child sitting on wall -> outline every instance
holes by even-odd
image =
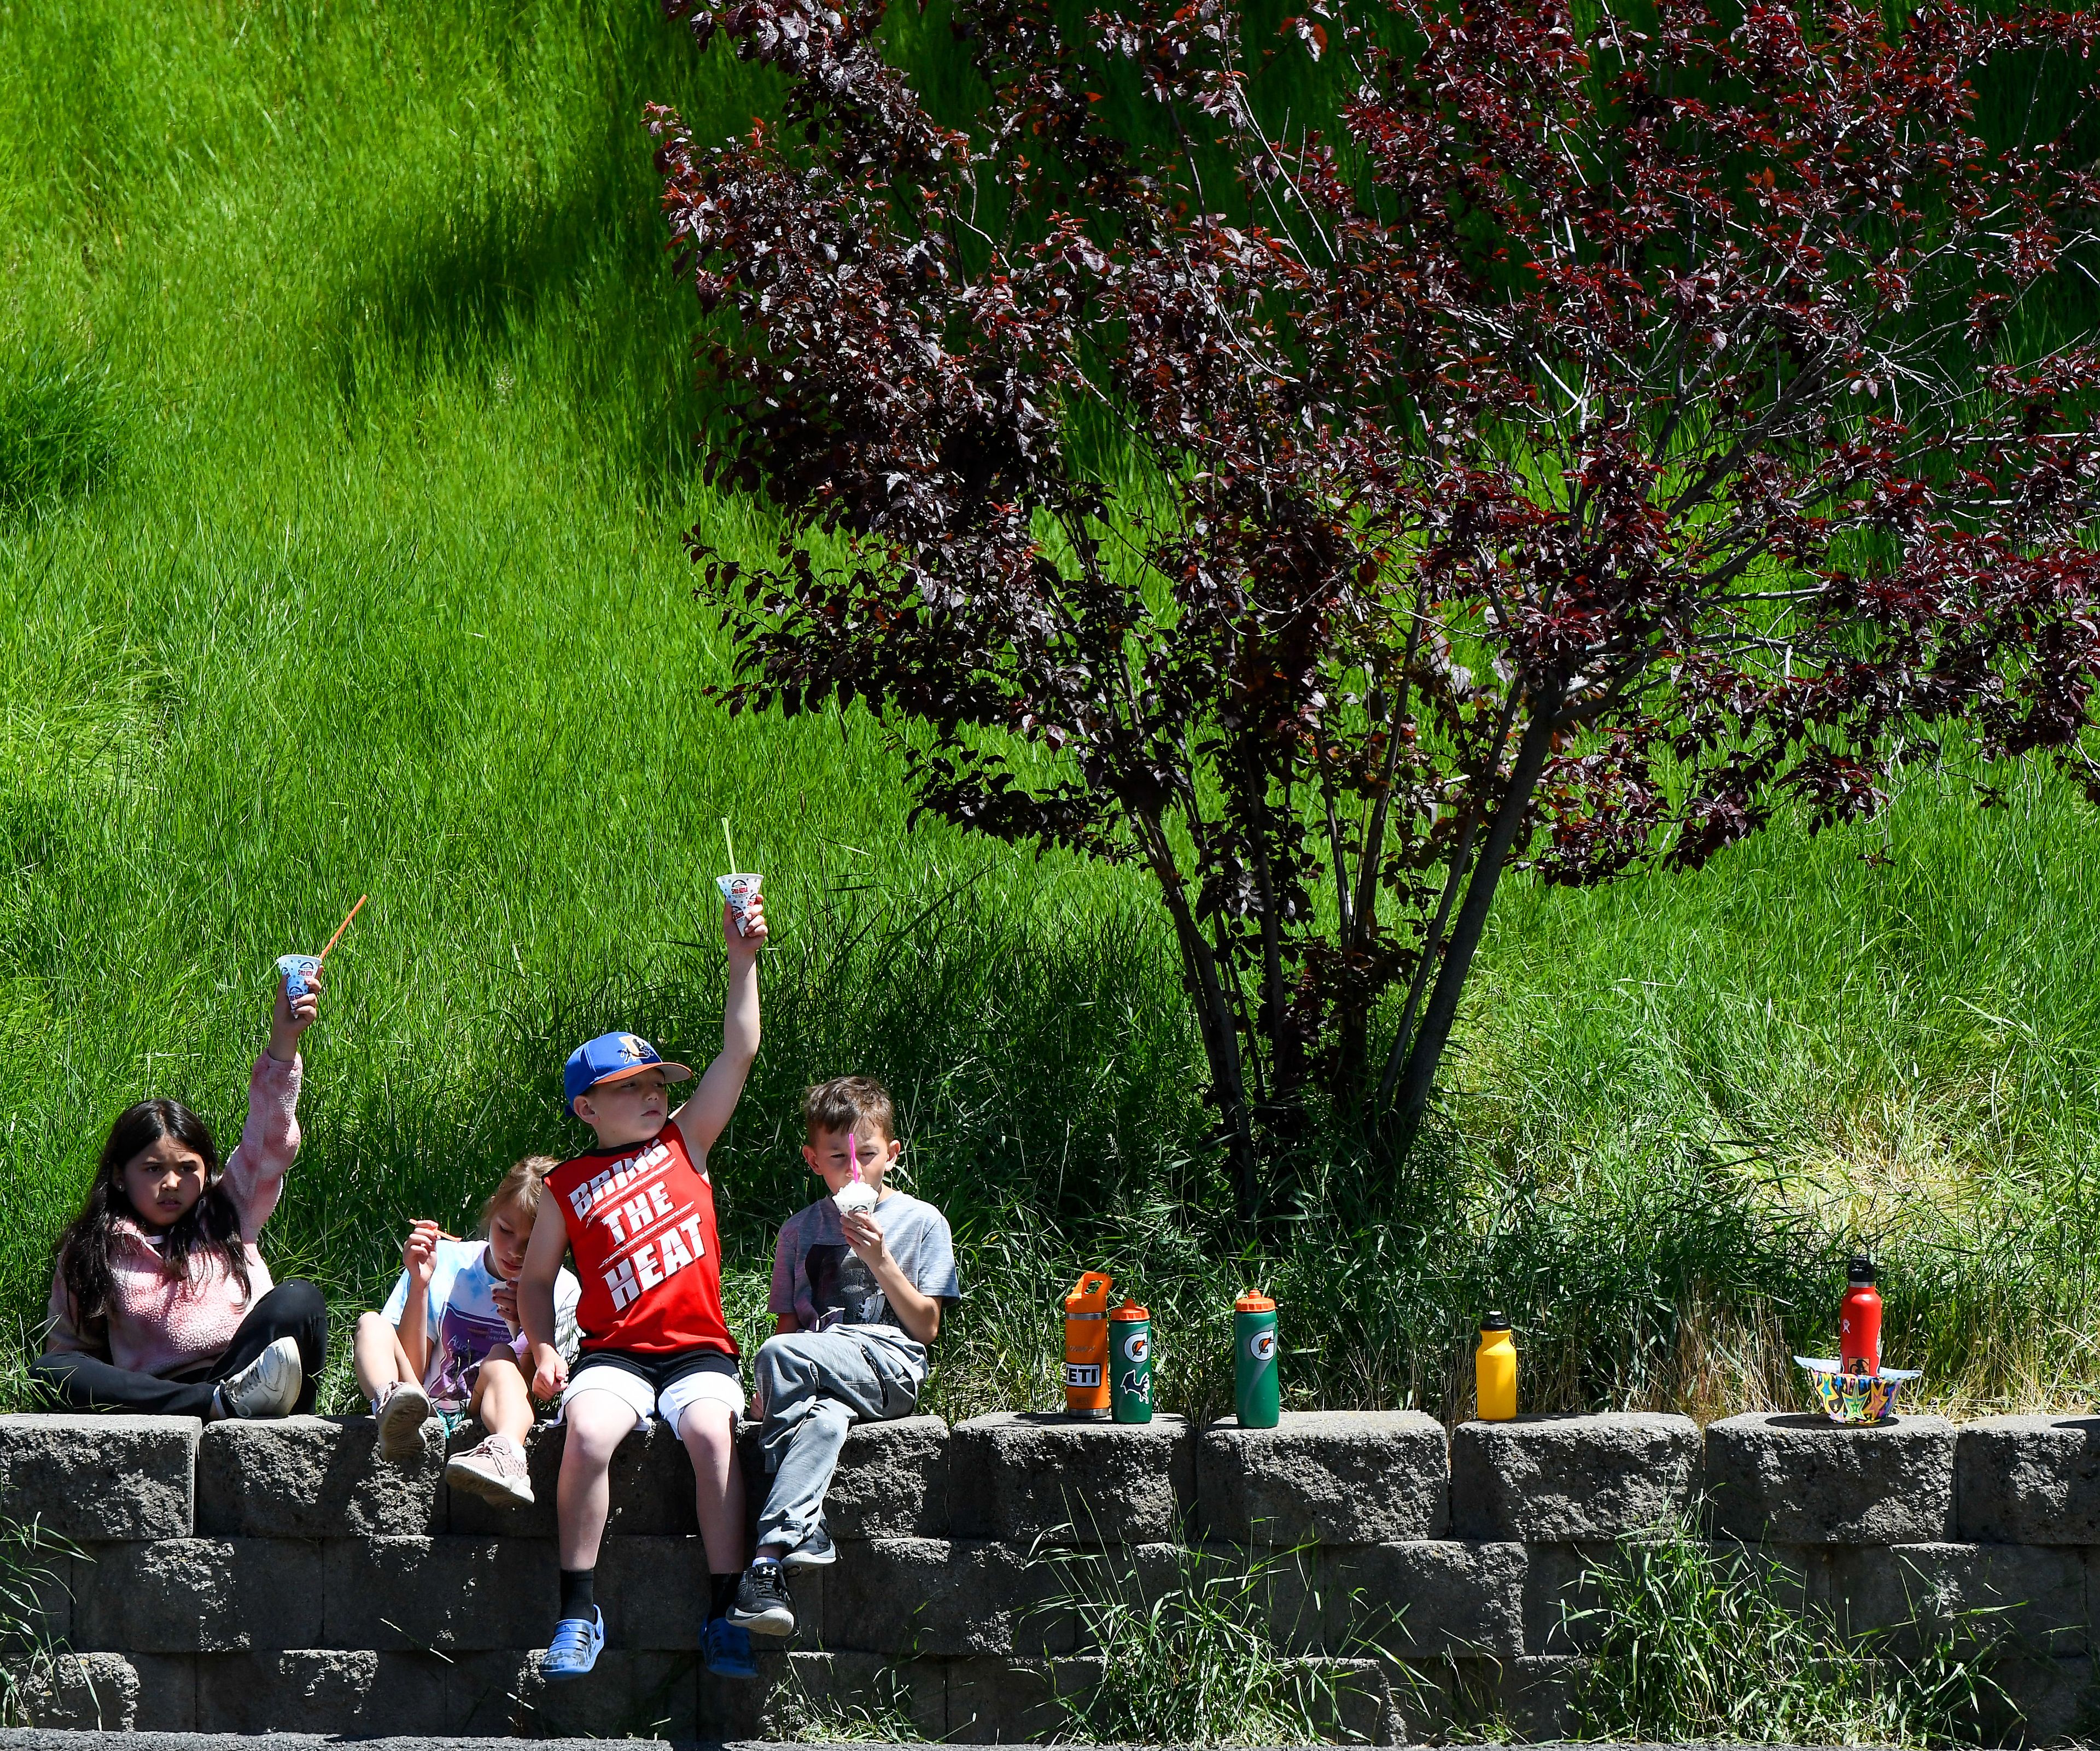
[[[729,971],[721,1049],[690,1098],[672,1111],[667,1090],[693,1074],[632,1034],[605,1034],[580,1046],[564,1065],[564,1091],[571,1114],[594,1131],[597,1146],[548,1171],[545,1185],[560,1219],[535,1225],[519,1282],[518,1307],[531,1345],[537,1396],[561,1395],[567,1428],[558,1487],[558,1621],[540,1670],[549,1682],[575,1680],[591,1671],[605,1643],[605,1623],[594,1600],[595,1567],[608,1514],[608,1468],[619,1444],[656,1415],[669,1424],[695,1467],[696,1515],[712,1582],[709,1613],[701,1635],[704,1664],[716,1676],[756,1678],[748,1633],[726,1618],[743,1567],[743,1490],[735,1448],[735,1428],[745,1404],[737,1349],[721,1304],[719,1246],[708,1151],[730,1123],[761,1039],[757,957],[767,931],[761,898],[752,896],[740,930],[728,905],[721,909]],[[564,1254],[572,1251],[583,1290],[577,1317],[584,1334],[573,1374],[554,1343],[554,1284]]]
[[[302,1072],[298,1041],[316,1017],[322,977],[318,969],[306,974],[307,991],[292,999],[281,977],[274,995],[270,1040],[250,1072],[247,1114],[240,1143],[221,1167],[210,1127],[180,1102],[152,1098],[126,1109],[112,1126],[84,1206],[57,1241],[42,1352],[31,1365],[32,1376],[71,1409],[218,1418],[275,1418],[311,1410],[325,1352],[326,1309],[320,1290],[302,1279],[273,1286],[257,1242],[276,1205],[300,1139],[296,1110]]]
[[[776,1334],[761,1347],[753,1366],[767,1466],[775,1476],[758,1523],[757,1555],[739,1584],[730,1619],[761,1635],[791,1635],[796,1624],[784,1571],[830,1564],[836,1555],[821,1511],[840,1451],[853,1423],[898,1419],[914,1412],[945,1308],[960,1296],[949,1224],[938,1208],[884,1184],[901,1153],[892,1100],[881,1083],[847,1076],[810,1088],[805,1096],[805,1160],[827,1193],[788,1220],[779,1235],[769,1306],[776,1317]]]
[[[534,1422],[515,1289],[541,1202],[543,1175],[557,1165],[553,1157],[533,1156],[515,1163],[482,1207],[483,1239],[461,1241],[443,1234],[435,1221],[415,1222],[404,1246],[404,1270],[382,1311],[360,1316],[355,1340],[355,1374],[377,1420],[380,1451],[389,1460],[406,1463],[422,1451],[422,1426],[435,1414],[449,1430],[470,1414],[488,1431],[485,1440],[447,1465],[447,1483],[501,1506],[523,1506],[532,1502],[523,1443]],[[575,1354],[578,1283],[563,1269],[555,1288],[556,1344],[566,1357]]]

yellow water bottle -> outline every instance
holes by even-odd
[[[1517,1411],[1517,1357],[1507,1315],[1491,1309],[1482,1322],[1476,1360],[1477,1418],[1482,1421],[1513,1420]]]

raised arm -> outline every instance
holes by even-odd
[[[722,919],[728,961],[728,987],[725,1012],[722,1049],[699,1080],[695,1092],[672,1116],[690,1148],[703,1156],[726,1128],[757,1052],[761,1035],[757,958],[766,932],[762,893],[752,897],[745,920],[745,933],[739,935],[730,906],[723,906]]]
[[[282,977],[276,987],[270,1042],[251,1070],[248,1110],[240,1141],[224,1165],[224,1183],[240,1217],[243,1239],[253,1242],[279,1202],[284,1180],[301,1141],[296,1109],[302,1078],[299,1040],[316,1017],[323,974],[318,969],[307,976],[308,992],[295,1000],[289,997]]]
[[[557,1345],[555,1288],[568,1243],[567,1227],[558,1211],[547,1207],[544,1205],[535,1222],[518,1282],[517,1303],[521,1325],[533,1366],[531,1391],[543,1401],[555,1398],[567,1382],[567,1368]]]

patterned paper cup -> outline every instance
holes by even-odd
[[[834,1202],[842,1215],[871,1210],[878,1201],[873,1188],[863,1181],[854,1181],[848,1184],[832,1195]]]
[[[722,896],[730,906],[739,934],[746,934],[745,920],[751,902],[760,893],[762,877],[757,873],[738,873],[717,876],[717,884]]]
[[[1867,1425],[1882,1422],[1892,1414],[1903,1386],[1921,1377],[1921,1370],[1884,1369],[1874,1374],[1846,1371],[1838,1360],[1797,1356],[1793,1359],[1807,1372],[1821,1408],[1832,1422],[1846,1425]]]
[[[288,994],[293,999],[305,995],[308,990],[307,977],[319,969],[320,962],[318,957],[303,954],[287,954],[279,957],[276,962],[276,969],[285,981]]]

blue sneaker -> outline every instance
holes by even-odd
[[[541,1663],[541,1674],[547,1682],[568,1681],[589,1674],[606,1640],[602,1613],[594,1608],[592,1621],[567,1617],[558,1621],[550,1645]]]
[[[708,1621],[702,1634],[702,1648],[705,1669],[713,1675],[740,1679],[755,1679],[758,1674],[749,1632],[721,1617]]]

